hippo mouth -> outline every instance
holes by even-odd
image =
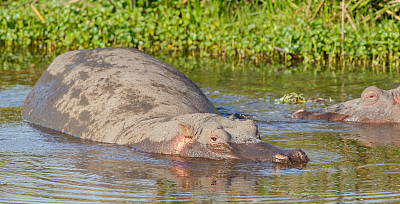
[[[347,117],[348,118],[350,117],[347,115],[341,114],[334,112],[313,112],[300,109],[293,113],[290,117],[294,119],[305,119],[324,120],[338,122],[342,121],[346,121]]]
[[[213,151],[222,152],[220,153],[225,152],[230,152],[232,151],[232,147],[230,145],[223,143],[221,144],[208,144],[208,148]]]
[[[289,150],[281,149],[271,145],[271,144],[264,142],[258,142],[256,143],[232,144],[231,145],[235,154],[241,158],[247,160],[251,160],[257,162],[265,162],[282,163],[286,164],[299,163],[307,163],[309,160],[307,155],[301,149]]]

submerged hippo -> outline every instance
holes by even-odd
[[[331,121],[356,122],[367,123],[400,123],[400,87],[386,91],[376,87],[370,86],[363,91],[360,98],[327,107],[318,112],[312,112],[304,110],[298,110],[291,115],[292,118],[303,119],[321,119]]]
[[[307,162],[308,158],[302,150],[284,150],[262,141],[259,137],[257,127],[254,121],[243,121],[230,119],[220,116],[208,99],[196,85],[182,73],[173,67],[145,53],[133,48],[102,48],[98,49],[72,51],[61,55],[54,60],[41,77],[27,97],[22,110],[22,115],[24,119],[32,123],[82,138],[101,142],[127,145],[141,151],[154,153],[171,154],[187,157],[200,157],[214,159],[247,159],[262,162],[294,163]]]

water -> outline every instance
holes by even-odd
[[[0,201],[6,202],[29,203],[33,202],[70,203],[109,202],[225,202],[269,202],[273,203],[306,202],[312,203],[319,202],[398,202],[400,198],[400,127],[394,124],[388,125],[374,125],[339,123],[319,121],[289,119],[289,114],[300,108],[315,110],[331,104],[359,97],[365,86],[374,85],[388,90],[399,86],[399,77],[397,73],[384,73],[366,69],[360,72],[347,66],[345,74],[318,66],[296,67],[277,72],[282,67],[269,65],[258,65],[211,59],[196,59],[182,57],[160,56],[160,58],[177,67],[198,84],[224,116],[228,116],[232,113],[241,113],[254,116],[258,121],[258,125],[263,139],[271,144],[284,148],[302,148],[308,155],[311,160],[306,166],[288,166],[265,163],[255,163],[244,161],[217,161],[152,154],[133,151],[129,147],[87,141],[57,132],[34,126],[22,120],[20,113],[23,102],[31,87],[52,59],[52,56],[10,55],[2,59],[0,73]],[[303,93],[307,97],[331,98],[332,102],[311,102],[301,105],[278,104],[277,100],[285,94],[291,92]]]

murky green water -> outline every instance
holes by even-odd
[[[53,57],[10,54],[1,58],[0,77],[0,198],[1,202],[69,202],[172,202],[176,201],[189,202],[269,202],[276,203],[299,202],[387,202],[400,200],[400,125],[366,125],[290,119],[289,114],[300,108],[317,109],[335,103],[358,97],[366,86],[373,85],[386,89],[391,89],[399,86],[399,73],[380,73],[364,68],[361,72],[346,66],[346,74],[317,66],[297,67],[278,72],[281,66],[261,65],[204,59],[164,56],[159,57],[178,68],[199,85],[223,115],[227,116],[234,112],[253,115],[257,118],[260,131],[263,139],[276,146],[287,148],[302,148],[312,160],[304,167],[288,167],[271,164],[250,163],[245,161],[218,161],[184,158],[135,152],[127,147],[86,141],[70,136],[32,126],[22,120],[20,112],[24,100],[30,89]],[[303,93],[307,97],[331,98],[333,102],[315,102],[302,105],[278,104],[277,100],[285,94],[291,92]]]

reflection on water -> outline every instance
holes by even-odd
[[[393,145],[400,146],[400,128],[399,124],[352,124],[351,126],[353,135],[348,135],[342,138],[348,139],[352,139],[360,141],[364,145],[369,147],[384,146],[388,146]]]
[[[254,189],[260,179],[276,175],[277,170],[282,168],[273,164],[263,164],[241,161],[218,161],[177,157],[144,153],[133,151],[127,147],[109,144],[98,143],[84,140],[46,129],[30,126],[22,122],[2,129],[6,135],[4,138],[0,166],[0,172],[3,176],[1,180],[3,194],[9,198],[23,200],[9,200],[15,202],[25,200],[31,196],[38,197],[39,201],[46,202],[53,200],[64,199],[79,201],[110,201],[124,199],[133,199],[137,201],[144,201],[159,200],[166,201],[175,199],[182,200],[199,200],[232,191],[247,192],[246,198],[255,201],[260,199]],[[16,135],[10,132],[16,128],[22,131]],[[299,173],[299,170],[291,169],[287,173]],[[17,142],[29,136],[27,141]],[[222,197],[216,200],[226,200]]]
[[[0,199],[5,202],[123,202],[172,202],[176,201],[189,202],[269,202],[276,203],[299,202],[393,202],[400,200],[400,135],[399,126],[394,124],[378,125],[335,123],[325,121],[295,120],[288,117],[294,110],[301,108],[317,109],[330,105],[325,103],[310,103],[303,105],[277,104],[276,100],[286,93],[291,92],[303,93],[308,97],[318,96],[332,99],[337,102],[358,97],[365,86],[375,85],[385,89],[396,87],[398,83],[398,75],[392,73],[376,75],[365,73],[350,72],[345,75],[321,68],[297,68],[276,74],[274,70],[280,69],[266,66],[255,67],[251,64],[238,64],[230,62],[220,62],[207,59],[168,58],[164,56],[164,60],[178,67],[199,85],[224,116],[228,116],[232,113],[242,113],[254,116],[257,121],[263,139],[275,145],[285,148],[302,148],[312,160],[304,167],[227,160],[218,161],[151,154],[133,151],[129,147],[87,141],[50,130],[31,125],[23,121],[20,114],[22,104],[31,87],[45,66],[29,66],[23,63],[40,64],[33,60],[9,61],[6,70],[0,71],[0,175]],[[18,70],[11,69],[19,66]]]

